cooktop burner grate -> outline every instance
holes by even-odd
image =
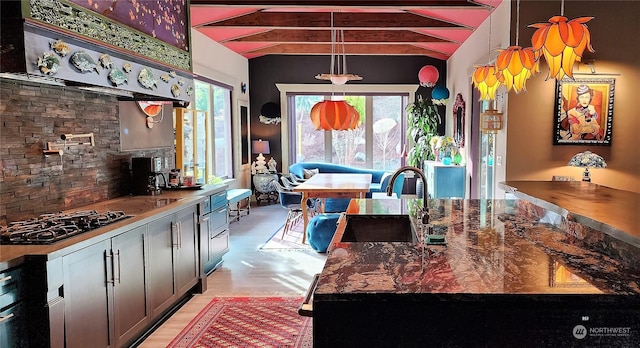
[[[68,213],[62,213],[44,214],[39,217],[27,220],[14,222],[5,227],[0,227],[0,244],[51,244],[60,240],[74,236],[125,219],[129,217],[122,211],[108,211],[100,213],[94,210],[88,210]]]

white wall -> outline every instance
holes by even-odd
[[[248,84],[249,78],[248,59],[232,51],[220,44],[210,39],[196,30],[192,29],[191,34],[192,55],[193,63],[193,71],[195,75],[200,76],[226,84],[233,87],[232,99],[234,116],[239,115],[239,103],[249,106],[249,85],[245,94],[241,93],[241,84],[244,83]],[[234,154],[234,172],[236,176],[235,180],[228,185],[231,187],[239,187],[250,188],[250,178],[249,165],[241,166],[241,153],[237,150]],[[239,120],[233,119],[233,148],[237,149],[241,148],[241,138],[239,124]]]
[[[493,1],[496,8],[491,15],[471,36],[447,61],[447,87],[451,93],[451,99],[447,106],[446,116],[451,115],[453,102],[457,94],[461,93],[466,103],[465,144],[470,144],[471,110],[476,109],[477,101],[472,99],[472,93],[471,76],[475,65],[484,65],[494,62],[497,55],[496,48],[507,48],[510,44],[510,24],[511,2],[507,0],[502,0],[498,5],[498,1]],[[497,134],[496,143],[496,156],[502,156],[503,160],[502,165],[495,165],[494,179],[496,183],[505,180],[506,166],[506,131],[501,131]],[[504,127],[506,127],[508,118],[506,105],[508,101],[508,94],[501,94],[502,97],[496,98],[496,106],[498,111],[503,112]],[[504,191],[494,189],[494,198],[504,198]],[[491,35],[491,51],[489,54],[489,31]],[[452,129],[447,129],[447,134],[452,134]],[[464,158],[468,158],[468,153],[463,153]],[[465,146],[464,151],[468,150],[471,146]],[[466,179],[469,180],[469,172]]]

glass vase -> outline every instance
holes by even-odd
[[[456,165],[460,165],[462,162],[462,156],[458,151],[453,157],[453,163]]]

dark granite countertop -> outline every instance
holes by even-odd
[[[519,198],[556,213],[567,219],[603,232],[640,248],[640,194],[633,192],[616,189],[588,182],[578,181],[508,181],[499,183],[499,187]]]
[[[94,210],[101,212],[110,210],[115,211],[123,211],[131,217],[97,229],[48,245],[0,245],[0,270],[19,265],[23,261],[25,256],[40,256],[52,259],[72,252],[150,222],[161,216],[168,215],[187,207],[200,203],[206,196],[227,188],[226,183],[216,185],[205,185],[200,189],[167,190],[156,196],[125,196],[69,210],[67,211]]]
[[[314,301],[345,299],[366,294],[380,296],[387,294],[440,294],[462,298],[487,295],[554,294],[609,294],[640,295],[639,248],[590,227],[578,226],[556,212],[538,207],[521,200],[441,200],[429,200],[431,220],[435,233],[446,234],[447,246],[426,246],[421,242],[340,242],[346,223],[342,220],[329,248],[329,254],[314,294]],[[410,214],[421,201],[409,199],[353,199],[346,214]]]

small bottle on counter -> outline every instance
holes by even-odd
[[[179,187],[181,184],[181,179],[180,169],[172,169],[169,174],[169,186],[172,187]]]

